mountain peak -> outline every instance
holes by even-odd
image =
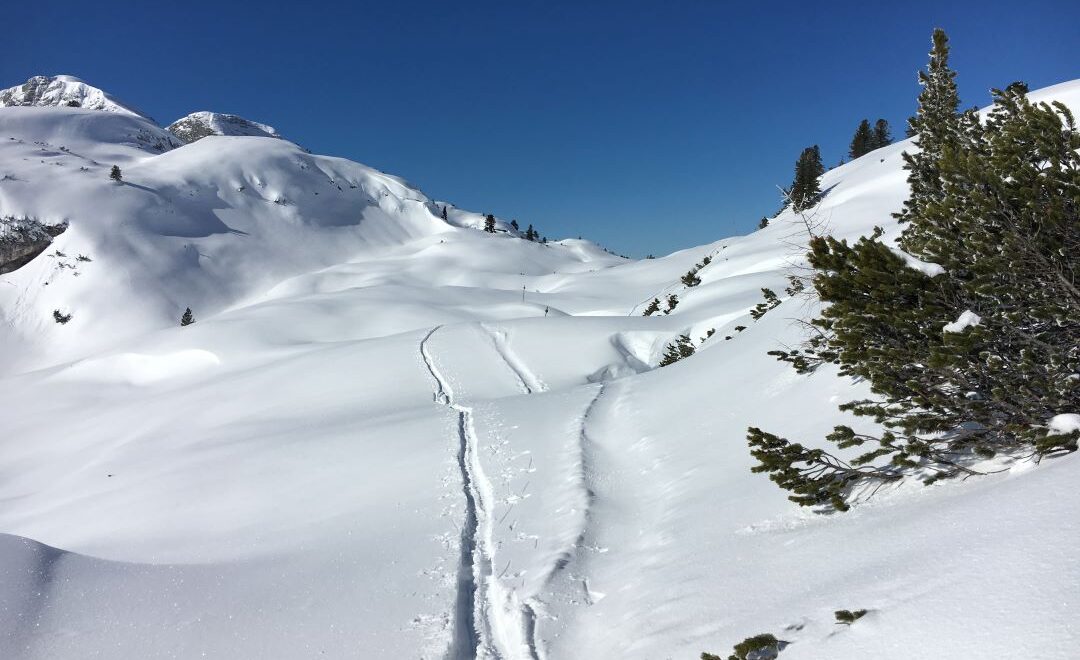
[[[49,107],[73,107],[132,115],[150,119],[148,115],[127,104],[98,88],[90,85],[76,77],[68,75],[44,76],[32,76],[23,84],[0,90],[0,107],[26,106]]]
[[[168,131],[185,143],[191,143],[207,136],[253,136],[279,138],[283,137],[271,126],[250,120],[236,115],[203,111],[188,114],[167,127]]]

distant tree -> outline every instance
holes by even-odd
[[[666,366],[694,354],[696,350],[691,339],[686,333],[678,337],[670,344],[666,347],[665,352],[659,363],[660,367]]]
[[[781,302],[777,295],[771,289],[765,288],[760,289],[763,293],[765,300],[757,305],[749,312],[754,321],[758,320],[768,312],[781,304]]]
[[[654,298],[646,308],[644,311],[643,316],[650,316],[653,314],[658,312],[660,308],[660,302],[659,298]]]
[[[679,302],[679,297],[675,294],[669,294],[667,297],[667,307],[664,313],[666,315],[671,313],[675,309]]]
[[[820,197],[820,178],[825,171],[821,160],[819,147],[816,145],[804,149],[796,163],[795,174],[792,184],[786,191],[786,203],[791,205],[792,209],[797,212],[805,210],[815,205]]]
[[[872,149],[877,149],[888,145],[892,143],[891,128],[887,120],[879,118],[876,122],[873,130]]]
[[[441,216],[444,221],[448,221],[448,212],[447,207],[448,206],[444,205],[441,212]]]
[[[63,314],[58,310],[54,310],[53,315],[54,321],[59,324],[65,324],[72,319],[72,314]]]
[[[526,230],[525,238],[530,241],[537,241],[538,233],[536,232],[531,224],[529,224]]]
[[[858,126],[850,144],[849,151],[850,158],[856,159],[868,153],[874,149],[874,134],[867,119],[863,119]]]
[[[67,107],[81,108],[81,103],[77,100],[71,99],[73,100],[70,100],[66,103]]]
[[[491,214],[487,214],[485,218],[484,231],[490,233],[496,233],[496,224],[495,217]]]
[[[769,220],[768,218],[763,216],[759,222],[758,227],[758,229],[762,229],[766,228],[769,224]]]
[[[191,309],[188,307],[183,314],[180,321],[181,327],[186,326],[196,323]]]
[[[515,232],[519,230],[519,226],[516,220],[516,219],[512,220],[511,221],[510,226]]]
[[[111,179],[117,182],[122,182],[122,174],[121,170],[118,165],[113,165],[110,172],[110,179]]]

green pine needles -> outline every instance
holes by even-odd
[[[825,361],[840,364],[839,374],[868,381],[874,397],[842,404],[841,409],[873,420],[885,430],[879,437],[861,434],[839,425],[827,438],[846,458],[753,428],[747,432],[756,472],[766,473],[800,505],[847,510],[853,489],[917,476],[925,481],[978,473],[977,462],[998,455],[1042,457],[1076,450],[1080,432],[1054,433],[1048,424],[1055,415],[1080,411],[1080,286],[1076,256],[1080,246],[1080,139],[1073,117],[1062,104],[1031,104],[1021,83],[994,92],[994,105],[983,124],[971,112],[959,113],[953,72],[948,69],[947,37],[937,30],[928,73],[922,73],[918,115],[910,121],[922,152],[905,156],[911,195],[898,217],[906,224],[897,249],[882,243],[880,230],[851,244],[829,237],[812,238],[808,257],[814,273],[811,282],[824,307],[819,317],[809,321],[815,334],[803,351],[773,352],[804,372]],[[924,263],[917,269],[910,256]]]

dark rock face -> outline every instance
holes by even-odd
[[[11,272],[21,267],[43,252],[51,244],[53,239],[67,229],[67,223],[47,225],[35,219],[25,218],[0,217],[0,274]]]

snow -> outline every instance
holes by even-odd
[[[966,310],[958,317],[956,321],[947,324],[943,327],[943,331],[947,333],[961,333],[965,330],[970,327],[978,326],[981,322],[981,317],[970,310]]]
[[[669,658],[727,653],[740,639],[766,631],[790,642],[780,658],[1073,657],[1080,639],[1070,607],[1080,590],[1075,544],[1080,528],[1079,466],[1071,456],[971,481],[892,487],[843,515],[817,516],[795,506],[763,475],[752,474],[744,430],[751,425],[813,444],[839,422],[872,428],[837,411],[836,404],[869,394],[865,384],[838,378],[832,366],[803,377],[765,353],[799,341],[813,305],[791,298],[755,322],[749,316],[764,287],[783,292],[786,272],[803,258],[791,243],[807,239],[797,218],[785,212],[763,230],[641,262],[614,257],[588,241],[525,242],[500,221],[495,235],[481,231],[484,217],[429,198],[408,182],[351,161],[309,154],[286,140],[217,135],[162,152],[152,142],[169,134],[140,116],[73,108],[0,108],[1,215],[70,225],[45,252],[0,282],[0,658],[180,657]],[[890,239],[905,191],[900,142],[825,173],[821,214],[837,237],[855,239],[882,225]],[[666,344],[683,332],[694,337],[697,355],[655,370]],[[681,300],[673,314],[641,317],[643,305],[672,292]],[[834,625],[834,609],[871,610],[851,627]],[[1054,87],[1056,97],[1080,109],[1080,82]],[[707,255],[699,286],[687,289],[678,278]],[[1079,416],[1065,413],[1051,425],[1076,429]],[[54,308],[73,314],[70,324],[53,323]],[[122,185],[107,178],[112,164],[122,167]],[[197,323],[178,327],[187,306]]]
[[[1080,431],[1080,414],[1072,413],[1056,414],[1049,422],[1048,427],[1050,435],[1066,435],[1076,431]]]

